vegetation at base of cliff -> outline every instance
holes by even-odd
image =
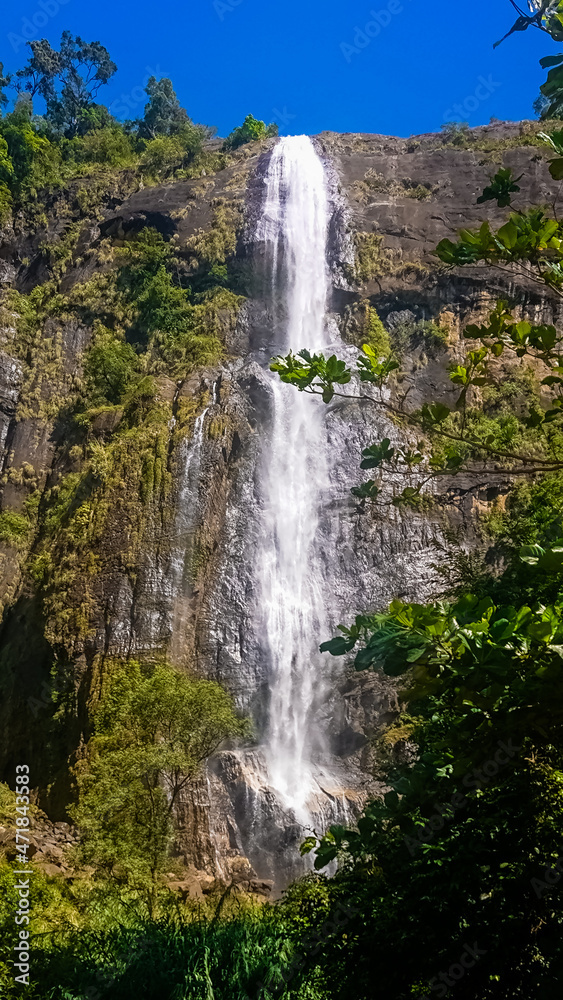
[[[168,906],[157,919],[149,920],[136,914],[134,901],[102,893],[88,885],[60,888],[54,879],[35,874],[30,897],[36,917],[35,928],[43,930],[34,938],[33,967],[29,987],[14,983],[12,956],[8,949],[13,931],[13,914],[10,908],[18,903],[12,870],[0,866],[3,902],[0,906],[0,924],[3,928],[0,979],[5,1000],[45,1000],[82,1000],[86,997],[102,1000],[162,1000],[169,997],[178,1000],[271,1000],[283,996],[284,1000],[329,1000],[319,968],[293,987],[293,963],[298,956],[291,927],[277,907],[256,906],[238,895],[228,902],[216,896],[181,907],[169,893]],[[70,930],[74,921],[77,931]]]
[[[100,702],[93,715],[93,733],[74,770],[78,791],[77,804],[68,810],[82,833],[78,854],[80,861],[104,872],[106,877],[135,890],[146,903],[150,917],[155,914],[162,876],[174,865],[171,855],[174,833],[172,815],[180,795],[193,779],[201,765],[226,739],[244,736],[248,728],[235,716],[229,696],[216,682],[194,680],[165,665],[143,666],[132,661],[111,671]]]

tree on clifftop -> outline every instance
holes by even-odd
[[[188,113],[181,105],[173,88],[172,82],[168,77],[157,80],[155,76],[150,76],[145,91],[150,99],[145,107],[144,118],[137,122],[139,137],[150,140],[160,136],[171,136],[181,131],[183,127],[191,123]]]
[[[46,119],[69,139],[79,133],[81,120],[84,114],[95,105],[95,98],[100,88],[110,80],[117,70],[116,64],[111,60],[108,50],[99,42],[86,42],[79,36],[74,37],[70,32],[64,31],[61,37],[60,51],[55,50],[46,39],[28,42],[32,54],[25,67],[17,71],[17,89],[26,91],[33,97],[37,95],[43,98],[47,107]]]
[[[2,108],[6,106],[8,102],[8,98],[6,96],[3,92],[5,88],[9,86],[11,81],[11,75],[4,75],[3,66],[0,62],[0,114]]]
[[[278,126],[274,123],[267,125],[263,121],[255,119],[252,115],[247,115],[242,125],[234,129],[226,139],[224,145],[224,150],[233,150],[246,143],[278,135]]]

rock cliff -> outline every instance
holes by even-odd
[[[0,596],[4,607],[0,645],[0,778],[10,781],[16,762],[29,762],[40,803],[53,820],[63,821],[71,789],[69,766],[89,733],[89,717],[106,675],[118,658],[169,658],[177,668],[220,681],[254,720],[257,743],[263,723],[268,685],[253,606],[253,563],[260,495],[259,466],[271,416],[271,388],[263,371],[275,350],[264,284],[263,248],[252,238],[262,205],[264,174],[273,140],[242,148],[224,169],[199,178],[143,189],[127,173],[99,184],[90,204],[73,189],[44,196],[48,225],[23,215],[0,235],[0,445],[2,456],[0,535]],[[410,138],[323,133],[314,140],[330,167],[332,209],[330,256],[333,285],[330,309],[335,343],[342,337],[349,351],[362,342],[372,309],[402,341],[402,378],[395,390],[417,403],[448,392],[446,361],[461,353],[460,331],[500,297],[512,298],[536,321],[552,322],[560,307],[535,286],[518,284],[510,273],[446,270],[431,253],[437,242],[462,226],[503,219],[504,212],[476,205],[476,198],[501,161],[521,176],[522,200],[533,205],[552,201],[553,183],[532,126],[523,122],[474,130],[467,136],[430,135]],[[331,403],[328,419],[336,470],[322,511],[323,535],[336,543],[323,557],[333,596],[330,627],[366,608],[381,607],[395,595],[424,599],[440,586],[436,567],[449,530],[463,531],[469,547],[474,543],[474,509],[508,487],[508,483],[449,483],[449,500],[417,513],[362,514],[348,490],[357,481],[361,449],[385,433],[397,440],[398,428],[375,420],[372,409],[357,401]],[[219,351],[185,367],[181,358],[152,366],[151,379],[124,403],[78,405],[89,377],[84,362],[101,330],[128,329],[121,286],[124,251],[149,227],[174,249],[178,287],[213,267],[229,266],[231,285],[193,308],[196,327],[221,345]],[[269,825],[261,837],[253,819],[258,799],[268,802],[253,744],[223,751],[185,797],[178,811],[178,849],[195,868],[225,877],[247,857],[261,878],[269,878],[276,856],[288,877],[297,831],[288,830],[272,802]],[[372,738],[397,708],[393,685],[373,675],[364,678],[337,667],[330,678],[332,694],[324,709],[351,811],[371,786]],[[442,338],[424,337],[430,321]]]

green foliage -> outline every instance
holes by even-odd
[[[176,171],[186,169],[202,149],[205,136],[205,129],[189,122],[180,129],[168,135],[159,135],[147,142],[140,159],[141,166],[144,172],[151,177],[160,178],[171,175]]]
[[[379,358],[388,358],[392,351],[389,335],[380,318],[375,308],[368,306],[367,321],[367,325],[365,341],[373,350]]]
[[[191,176],[203,170],[212,171],[222,164],[222,156],[204,151],[204,143],[213,133],[212,129],[194,124],[179,103],[168,79],[150,79],[146,88],[149,99],[143,119],[121,125],[112,116],[107,108],[95,101],[98,89],[110,80],[117,68],[100,42],[89,43],[64,31],[59,51],[44,39],[29,43],[32,53],[27,65],[16,73],[19,94],[14,111],[0,119],[0,225],[9,218],[13,203],[18,208],[32,205],[41,189],[55,189],[74,177],[133,168],[142,176],[153,182],[174,176]],[[99,194],[92,199],[85,188],[75,194],[83,214],[88,214],[99,207]],[[38,95],[47,103],[47,115],[42,118],[33,115],[33,99]],[[10,80],[0,72],[0,104],[2,89]]]
[[[144,116],[137,124],[138,128],[138,133],[141,138],[150,140],[162,136],[170,136],[184,131],[191,123],[187,112],[180,104],[169,78],[163,78],[157,81],[156,77],[151,76],[145,89],[149,100],[145,107]]]
[[[331,401],[334,395],[334,385],[350,383],[351,373],[344,362],[337,359],[335,355],[327,359],[321,354],[310,355],[308,351],[304,350],[297,355],[289,354],[285,357],[278,357],[273,360],[270,366],[270,370],[277,372],[283,382],[294,385],[301,391],[309,390],[317,392],[322,395],[323,401],[327,403]],[[315,384],[318,388],[314,389]]]
[[[445,264],[462,266],[482,261],[491,265],[530,262],[540,279],[557,288],[563,283],[561,264],[563,257],[560,225],[556,220],[547,218],[542,209],[531,209],[525,213],[512,213],[508,221],[496,233],[492,232],[488,222],[484,222],[478,231],[464,229],[459,231],[459,241],[455,243],[448,239],[441,240],[436,249],[436,254]]]
[[[99,128],[100,118],[94,100],[101,86],[107,84],[117,70],[106,48],[98,42],[87,43],[79,36],[74,37],[70,32],[64,31],[61,37],[60,50],[53,49],[45,39],[28,43],[32,54],[26,66],[16,72],[19,81],[26,81],[22,85],[32,97],[37,94],[44,98],[47,106],[46,118],[56,129],[70,138],[92,125]]]
[[[231,914],[219,921],[189,914],[179,919],[177,914],[154,921],[123,919],[118,923],[115,919],[98,932],[88,930],[36,943],[34,949],[34,974],[40,985],[26,994],[29,1000],[40,1000],[47,995],[54,1000],[77,1000],[95,993],[99,1000],[129,1000],[139,996],[151,1000],[173,997],[177,1000],[269,1000],[282,994],[285,1000],[329,1000],[316,972],[296,987],[292,981],[295,950],[290,923],[273,907],[254,907],[239,900]],[[17,996],[6,975],[6,997],[12,1000]]]
[[[139,360],[131,345],[119,339],[110,330],[104,330],[99,333],[86,356],[84,364],[84,373],[88,395],[91,405],[96,406],[106,404],[114,405],[122,402],[126,394],[140,380]]]
[[[119,168],[131,165],[135,160],[135,155],[131,139],[124,133],[123,129],[115,124],[111,124],[104,127],[91,128],[84,134],[61,143],[62,158],[68,163],[74,163],[78,167],[83,164],[100,164],[106,167]]]
[[[389,270],[389,263],[386,255],[382,248],[382,236],[372,232],[354,232],[355,260],[353,266],[349,268],[349,278],[359,284],[365,284]]]
[[[145,894],[152,914],[156,901],[160,876],[171,868],[170,852],[173,836],[172,812],[180,792],[194,776],[202,762],[227,738],[242,735],[246,728],[235,715],[228,695],[214,682],[190,679],[165,665],[147,667],[132,662],[114,671],[93,720],[94,732],[76,769],[79,803],[69,808],[81,830],[80,856],[82,860],[103,870],[110,876],[124,881]]]
[[[448,122],[441,126],[444,142],[454,146],[465,146],[466,144],[469,131],[469,126],[467,122]]]
[[[499,207],[506,207],[510,205],[512,194],[521,190],[513,176],[512,170],[508,168],[501,168],[492,179],[490,186],[486,187],[482,195],[477,199],[477,203],[480,204],[492,200],[496,200]],[[521,180],[520,176],[517,180]]]
[[[2,158],[0,166],[4,182],[9,188],[13,198],[22,199],[26,194],[34,196],[38,188],[57,184],[60,178],[60,169],[61,159],[59,149],[38,132],[30,122],[27,110],[15,111],[0,120],[0,137],[4,140],[0,154]]]
[[[262,121],[256,119],[251,115],[247,115],[242,125],[234,129],[226,139],[224,145],[224,149],[228,151],[236,149],[242,145],[250,142],[264,139],[278,134],[278,126],[274,124],[267,125]]]
[[[409,483],[402,492],[388,502],[411,502],[418,497],[428,479],[467,470],[469,461],[494,459],[506,468],[523,475],[537,467],[545,471],[555,471],[563,467],[563,371],[560,366],[561,338],[553,326],[514,320],[506,302],[500,300],[485,325],[468,325],[464,332],[464,338],[479,342],[480,346],[468,352],[462,364],[451,364],[449,376],[458,393],[454,408],[441,403],[427,403],[418,411],[409,411],[380,398],[368,397],[371,402],[422,431],[431,441],[430,449],[420,440],[416,448],[385,449],[382,444],[372,446],[383,457],[374,467],[407,473],[419,466],[425,477]],[[325,402],[331,402],[336,385],[351,382],[352,370],[334,356],[327,361],[321,356],[304,351],[273,360],[271,367],[283,381],[296,386],[299,390],[320,394]],[[544,409],[538,390],[529,384],[525,374],[511,381],[494,373],[492,365],[507,349],[520,358],[526,357],[549,372],[540,382],[552,394],[548,406]],[[380,360],[370,346],[365,344],[355,370],[359,380],[382,388],[398,365],[392,358]],[[380,493],[378,482],[353,489],[354,497],[372,500]],[[489,412],[482,410],[476,391],[482,392],[489,401]],[[438,343],[445,347],[446,332],[430,324],[439,334]],[[538,427],[545,428],[541,437],[536,432]]]
[[[1,225],[8,220],[11,214],[12,204],[12,197],[9,188],[4,182],[0,181],[0,225]]]
[[[448,348],[449,330],[432,320],[407,321],[394,324],[390,335],[393,351],[398,356],[422,346],[428,353],[433,355]]]
[[[486,519],[487,528],[495,540],[511,547],[529,544],[535,544],[559,537],[563,532],[563,477],[559,474],[551,474],[535,482],[523,482],[516,485],[511,491],[507,499],[505,509],[496,509]]]
[[[0,541],[6,543],[18,546],[24,543],[27,539],[30,532],[30,524],[29,520],[24,514],[14,511],[3,511],[0,515]]]
[[[540,91],[543,98],[543,103],[541,113],[541,118],[544,119],[556,117],[560,117],[563,110],[563,68],[561,64],[563,63],[563,55],[547,56],[539,61],[543,69],[551,67],[545,83],[540,87]]]

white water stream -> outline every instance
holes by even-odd
[[[317,648],[327,634],[322,587],[324,571],[320,558],[319,527],[320,504],[328,486],[327,436],[325,426],[325,408],[320,399],[281,383],[277,375],[273,376],[273,423],[264,472],[264,504],[263,542],[258,557],[258,582],[264,617],[265,645],[270,667],[270,709],[265,745],[270,784],[302,824],[310,821],[310,800],[318,788],[312,763],[313,745],[320,743],[313,720],[313,708],[323,686],[323,659]],[[281,138],[273,151],[266,178],[266,199],[257,237],[269,247],[272,264],[272,297],[277,351],[322,350],[326,342],[325,323],[328,287],[326,256],[329,204],[324,166],[308,136]]]

